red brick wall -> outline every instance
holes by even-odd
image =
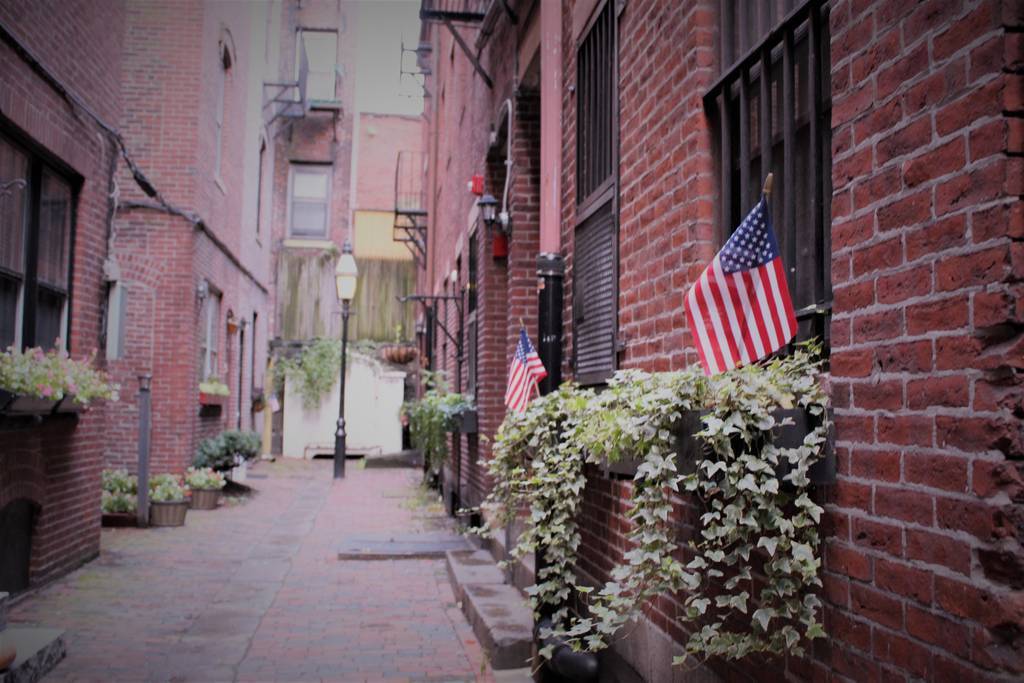
[[[107,407],[98,403],[76,423],[67,420],[49,421],[38,427],[6,432],[0,459],[0,507],[17,498],[30,498],[42,508],[34,529],[31,556],[31,581],[36,584],[55,578],[99,553],[100,531],[99,498]],[[72,168],[83,180],[77,199],[72,274],[71,327],[70,350],[74,357],[83,358],[99,346],[101,309],[103,295],[102,266],[106,251],[107,186],[112,147],[98,125],[79,109],[73,107],[24,62],[5,42],[0,44],[0,116],[8,133],[14,127],[34,144]],[[37,56],[41,63],[108,123],[116,124],[122,111],[119,92],[121,33],[125,18],[122,2],[97,3],[73,1],[24,3],[0,1],[0,21]],[[104,366],[102,353],[97,364]]]
[[[398,153],[404,151],[422,151],[422,122],[420,117],[370,113],[360,113],[356,189],[353,209],[393,211],[395,198],[395,173]]]
[[[823,677],[964,680],[1010,677],[1022,671],[1020,580],[1021,475],[1015,463],[1024,449],[1020,381],[1015,377],[1021,362],[1020,254],[1022,173],[1017,113],[1020,109],[1019,2],[836,2],[832,9],[833,251],[832,395],[837,414],[838,484],[818,493],[826,504],[824,572],[828,642],[819,644],[812,659],[772,664],[800,678]],[[716,11],[711,3],[628,2],[620,18],[621,146],[619,328],[626,344],[620,365],[655,370],[678,368],[695,360],[681,308],[682,294],[712,254],[717,191],[711,145],[700,97],[717,72]],[[587,495],[582,569],[602,579],[622,550],[628,483],[606,482],[593,472]],[[565,106],[564,249],[571,268],[574,101]],[[670,623],[677,605],[661,599],[649,613],[653,621],[679,639],[684,635]],[[760,677],[764,670],[747,662],[727,670],[729,676]],[[572,82],[575,61],[568,51],[565,82]]]
[[[749,661],[715,668],[728,678],[868,679],[1009,680],[1023,670],[1020,533],[1024,483],[1017,461],[1023,456],[1021,366],[1024,213],[1019,199],[1024,191],[1020,3],[997,0],[896,3],[877,0],[838,0],[831,5],[832,127],[832,270],[834,298],[830,387],[837,418],[838,482],[815,493],[827,510],[823,521],[826,642],[819,642],[806,660]],[[718,171],[701,97],[719,74],[718,3],[708,0],[629,0],[619,16],[620,123],[619,304],[620,366],[671,371],[696,361],[682,308],[683,294],[718,248]],[[472,200],[462,189],[466,177],[482,170],[487,151],[477,130],[489,125],[506,84],[494,62],[515,63],[511,31],[501,21],[481,54],[485,68],[496,68],[494,93],[485,89],[442,29],[435,44],[433,133],[438,147],[431,167],[433,266],[422,283],[438,294],[459,248]],[[520,314],[535,311],[534,244],[517,253],[517,231],[506,271],[495,270],[487,257],[481,259],[481,424],[487,433],[499,422],[505,347]],[[585,501],[580,569],[593,580],[604,580],[623,552],[630,485],[591,471]],[[575,226],[575,45],[572,1],[563,5],[563,253],[567,264],[563,354],[567,378],[572,344],[571,306],[573,234]],[[687,637],[675,620],[679,604],[667,596],[648,609],[650,621],[679,642]],[[678,500],[680,524],[689,524],[687,500]],[[517,187],[528,201],[535,190]]]
[[[168,202],[198,217],[223,248],[188,220],[151,209],[121,206],[115,226],[115,249],[127,292],[128,310],[124,356],[110,365],[127,391],[112,420],[107,465],[135,470],[137,458],[138,418],[136,403],[139,373],[152,373],[152,472],[181,472],[190,464],[199,440],[237,426],[239,413],[243,429],[261,428],[249,409],[254,372],[259,386],[266,361],[266,326],[271,319],[268,287],[269,247],[256,241],[253,210],[255,175],[246,175],[246,162],[258,148],[258,131],[247,125],[246,109],[251,103],[249,69],[263,63],[263,54],[250,52],[252,31],[263,31],[244,4],[225,4],[136,2],[128,7],[122,89],[125,105],[121,127],[130,153]],[[203,309],[196,290],[203,280],[222,295],[218,336],[219,374],[231,390],[227,405],[220,414],[200,415],[198,400]],[[216,115],[222,66],[219,45],[227,44],[233,60],[225,78],[220,172],[216,168]],[[254,368],[252,324],[245,331],[245,350],[239,352],[239,333],[228,334],[226,320],[230,311],[239,322],[259,315]],[[119,179],[121,201],[148,201],[123,167]],[[239,371],[245,373],[239,393]]]

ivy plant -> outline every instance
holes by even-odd
[[[815,588],[820,587],[818,523],[822,510],[809,496],[808,468],[824,454],[827,431],[826,397],[820,385],[817,347],[801,346],[791,355],[706,379],[696,368],[674,373],[618,372],[604,392],[596,393],[569,385],[532,402],[524,413],[510,413],[497,433],[488,469],[496,484],[483,506],[490,511],[491,526],[477,531],[485,534],[513,520],[521,507],[529,507],[525,530],[511,554],[518,557],[543,545],[548,564],[528,591],[535,611],[545,604],[555,607],[554,629],[544,635],[558,635],[576,649],[596,651],[608,646],[613,636],[657,595],[680,592],[692,636],[686,645],[687,655],[739,658],[753,652],[802,653],[804,640],[823,636]],[[619,461],[628,457],[639,461],[632,485],[628,550],[606,584],[590,597],[573,572],[579,540],[577,521],[585,484],[584,465]],[[796,448],[781,448],[772,443],[779,424],[774,411],[795,406],[819,417],[820,424]],[[702,510],[694,537],[680,540],[673,518],[673,503],[682,491],[695,494]],[[680,428],[690,411],[700,412],[702,429],[683,437],[697,439],[701,454],[695,462],[677,464]],[[574,591],[589,599],[586,616],[571,616],[567,604]],[[787,469],[780,482],[778,469]]]
[[[275,387],[280,391],[283,387],[286,376],[293,381],[305,408],[314,410],[318,408],[324,396],[329,394],[339,379],[341,345],[339,340],[326,338],[318,338],[303,349],[297,356],[292,358],[282,357],[275,362],[274,371]]]
[[[455,418],[462,413],[475,408],[472,401],[463,395],[449,391],[442,373],[425,372],[423,379],[425,390],[419,399],[404,403],[401,410],[403,416],[408,419],[412,444],[422,452],[431,472],[438,473],[448,458],[448,441],[447,434],[453,427]]]

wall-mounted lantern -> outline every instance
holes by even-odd
[[[480,197],[476,203],[479,208],[481,219],[492,237],[492,258],[503,258],[508,257],[507,214],[503,212],[500,218],[497,211],[498,202],[491,194],[487,193]],[[498,229],[495,228],[498,223]]]

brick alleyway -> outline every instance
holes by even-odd
[[[347,479],[332,488],[330,461],[261,463],[256,479],[249,481],[260,492],[243,504],[210,512],[190,511],[184,529],[104,530],[101,557],[21,603],[10,614],[13,622],[35,622],[67,629],[68,656],[46,681],[233,681],[491,680],[491,675],[473,633],[456,605],[441,560],[338,561],[337,550],[344,535],[430,530],[441,522],[409,502],[419,475],[415,470],[361,470],[350,464]]]

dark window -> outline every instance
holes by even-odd
[[[614,2],[609,0],[598,13],[579,45],[577,55],[577,222],[572,266],[574,365],[576,380],[585,384],[601,383],[614,372],[616,361],[617,305],[618,129],[617,27]]]
[[[770,172],[775,176],[770,209],[799,323],[798,340],[816,337],[827,339],[831,303],[830,270],[831,251],[830,244],[830,79],[828,24],[828,3],[820,0],[749,3],[744,0],[723,0],[720,6],[720,32],[722,75],[703,99],[716,133],[720,173],[722,242],[758,199],[765,176]]]
[[[256,237],[260,235],[262,211],[263,193],[262,194],[265,166],[266,142],[261,140],[258,159],[258,167],[256,208],[255,227]]]
[[[478,355],[477,341],[478,333],[477,293],[478,283],[478,251],[480,244],[478,237],[479,231],[479,229],[471,235],[469,240],[468,257],[467,308],[468,312],[467,331],[467,385],[466,394],[476,396]]]
[[[0,136],[0,348],[40,346],[47,348],[66,344],[70,298],[71,236],[74,201],[71,183],[37,157],[17,146],[5,137]]]

